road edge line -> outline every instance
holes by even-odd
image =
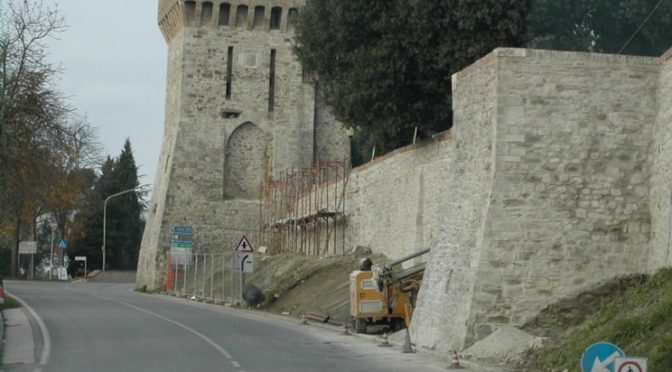
[[[5,292],[19,302],[23,307],[27,309],[30,314],[36,321],[40,330],[43,340],[44,344],[42,350],[39,360],[39,365],[46,365],[50,357],[51,348],[51,344],[50,335],[48,329],[46,325],[39,315],[35,311],[35,310],[19,297],[9,291],[5,290]]]

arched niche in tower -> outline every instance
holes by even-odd
[[[251,122],[245,122],[236,128],[231,134],[226,144],[225,156],[223,194],[225,199],[258,199],[260,186],[267,176],[269,160],[269,137],[256,125]]]

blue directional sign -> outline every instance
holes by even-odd
[[[582,372],[615,372],[615,358],[625,356],[625,354],[618,346],[605,342],[599,342],[592,345],[585,350],[581,359]]]
[[[60,239],[58,243],[58,247],[62,249],[66,249],[68,245],[68,241],[65,239]]]
[[[172,232],[173,236],[175,234],[184,235],[191,234],[194,232],[193,231],[192,227],[188,226],[175,226],[172,228]]]

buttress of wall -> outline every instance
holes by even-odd
[[[170,172],[174,158],[170,155],[174,152],[175,142],[179,131],[178,123],[181,98],[180,91],[182,76],[179,72],[181,68],[182,52],[183,52],[181,38],[175,38],[169,42],[167,70],[165,109],[165,122],[162,147],[156,172],[151,201],[149,208],[149,217],[144,230],[139,257],[136,281],[137,288],[145,287],[154,288],[159,285],[159,279],[156,274],[158,268],[166,264],[161,262],[164,258],[160,251],[160,234],[162,227],[162,216],[164,215],[169,186]]]
[[[494,54],[490,54],[459,73],[453,76],[453,107],[454,111],[453,142],[454,151],[449,168],[451,172],[441,194],[447,201],[438,237],[432,243],[430,257],[418,299],[411,328],[411,332],[418,346],[432,349],[449,350],[461,350],[466,334],[465,326],[471,303],[476,266],[479,260],[489,204],[494,165],[494,143],[496,120],[496,58]]]
[[[365,165],[354,169],[350,175],[346,187],[346,212],[348,217],[346,235],[346,247],[353,248],[359,246],[369,247],[375,253],[381,253],[390,258],[396,258],[417,250],[429,247],[436,238],[448,211],[446,195],[450,190],[446,188],[450,176],[453,146],[450,134],[445,135],[429,142],[403,148]]]
[[[658,58],[637,57],[515,49],[497,49],[495,53],[498,63],[495,178],[493,184],[487,228],[481,246],[473,299],[469,312],[467,345],[486,336],[502,324],[521,325],[547,305],[602,281],[620,275],[644,271],[650,226],[647,177],[649,173],[648,151],[652,140],[656,108],[656,91],[659,67]]]
[[[650,244],[649,269],[653,271],[659,268],[672,265],[672,48],[661,59],[662,66],[658,83],[658,97],[656,123],[654,134],[654,143],[651,150],[652,162],[652,173],[650,181],[650,205],[652,230]]]

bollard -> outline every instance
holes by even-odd
[[[456,351],[454,351],[452,357],[450,366],[448,366],[448,369],[463,369],[464,367],[460,365],[459,355],[458,355]]]
[[[304,313],[302,316],[301,324],[304,325],[308,325],[308,321],[306,316]]]
[[[347,322],[344,322],[343,325],[343,330],[342,334],[345,335],[350,335],[348,328],[348,326]]]
[[[4,286],[3,279],[4,278],[0,277],[0,305],[2,305],[5,303],[4,294]]]
[[[380,347],[390,347],[392,346],[389,342],[387,333],[384,333],[382,337],[382,341],[381,344],[377,345]]]

